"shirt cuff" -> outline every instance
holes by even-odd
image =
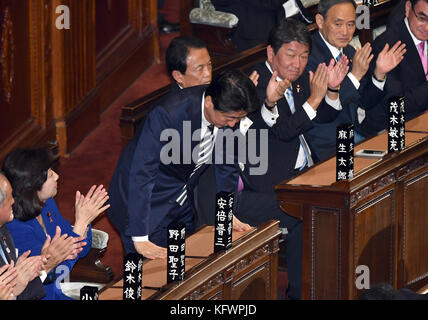
[[[386,80],[386,77],[385,80],[381,82],[375,79],[373,75],[372,77],[372,81],[373,83],[379,90],[383,91]]]
[[[148,241],[148,235],[144,236],[140,236],[132,237],[132,240],[135,242],[143,242]]]
[[[311,120],[312,120],[316,117],[317,113],[316,112],[308,102],[306,101],[302,106],[306,113],[310,119]]]
[[[248,117],[244,117],[244,118],[240,120],[240,131],[243,136],[245,136],[248,130],[252,124],[253,122]]]
[[[343,110],[342,109],[342,106],[339,98],[333,100],[328,97],[328,95],[326,95],[325,98],[326,103],[336,110],[339,111]]]
[[[266,108],[265,104],[264,103],[261,109],[261,114],[263,119],[268,126],[271,127],[275,124],[276,124],[277,119],[279,116],[277,106],[274,107],[271,111]]]
[[[356,78],[350,71],[347,75],[348,77],[351,81],[356,89],[358,90],[360,86],[360,83]]]
[[[40,272],[40,276],[39,276],[41,280],[42,284],[44,282],[47,276],[47,274],[45,270],[43,270]]]

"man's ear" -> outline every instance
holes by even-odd
[[[324,23],[324,19],[322,15],[318,13],[315,16],[315,21],[318,27],[318,29],[322,29]]]
[[[275,53],[272,47],[270,46],[272,45],[268,45],[266,49],[267,57],[267,61],[271,64],[272,64],[273,58],[275,55]]]
[[[405,16],[408,17],[409,15],[409,13],[411,9],[411,3],[410,1],[406,1],[405,6]]]
[[[214,107],[211,96],[205,96],[205,104],[204,102],[205,108],[206,108],[210,110],[214,109]]]
[[[182,87],[183,87],[183,74],[181,72],[177,70],[173,70],[171,74],[173,78],[177,83],[178,84]]]

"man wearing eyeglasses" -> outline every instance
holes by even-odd
[[[399,40],[406,44],[407,51],[401,63],[387,75],[385,86],[386,93],[384,99],[376,108],[371,110],[366,113],[366,117],[361,126],[364,134],[369,135],[373,134],[387,127],[387,98],[393,96],[405,96],[405,115],[406,121],[415,117],[424,111],[428,109],[428,74],[427,51],[428,29],[428,0],[411,0],[406,2],[405,7],[405,18],[394,26],[389,28],[374,41],[373,46],[373,52],[376,56],[387,42],[392,45]]]

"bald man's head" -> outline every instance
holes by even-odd
[[[12,193],[12,188],[8,180],[4,175],[4,174],[0,172],[0,226],[1,226],[13,220],[14,216],[13,215],[12,205],[13,207],[14,199]]]

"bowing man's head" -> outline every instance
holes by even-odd
[[[228,69],[218,74],[213,80],[205,92],[205,96],[204,115],[209,122],[219,128],[224,127],[234,127],[240,120],[258,109],[259,104],[255,85],[246,74],[237,69]]]

